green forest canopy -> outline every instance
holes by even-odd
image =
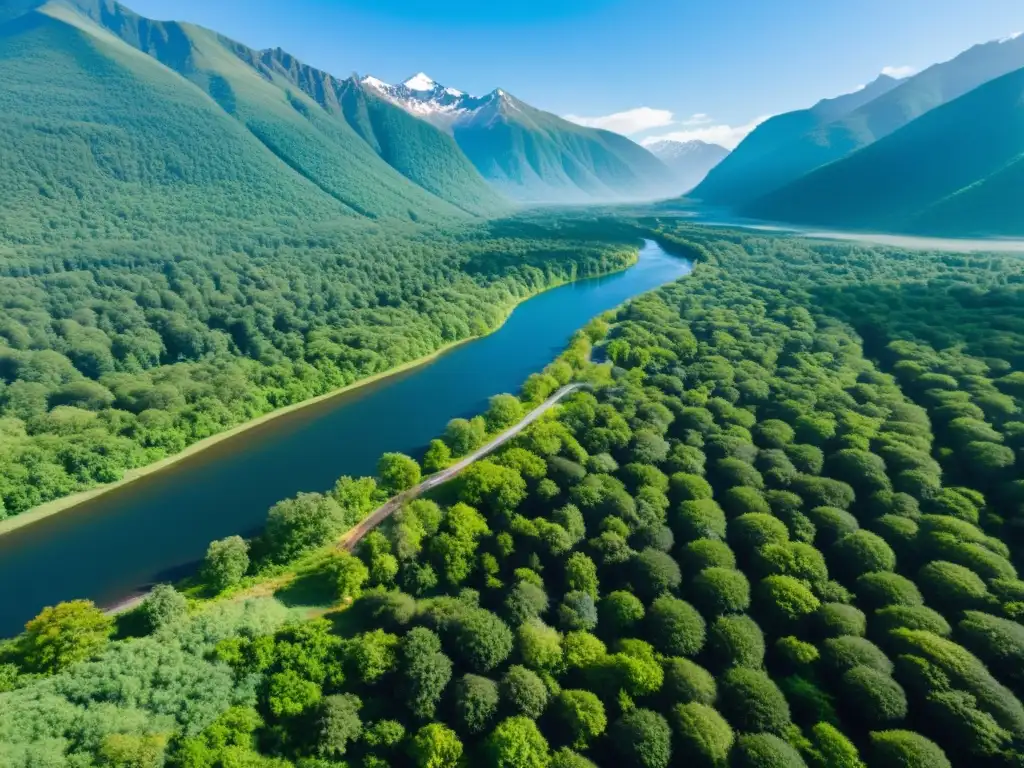
[[[706,766],[1008,766],[1024,759],[1024,585],[1015,571],[1024,499],[1018,468],[1023,446],[1022,262],[1009,257],[915,252],[704,230],[676,222],[642,222],[669,247],[700,262],[691,277],[635,300],[578,335],[562,359],[528,381],[521,395],[527,406],[575,374],[596,383],[431,497],[411,502],[350,555],[324,548],[310,574],[332,591],[327,616],[299,622],[276,600],[193,603],[165,588],[116,629],[85,602],[45,610],[5,652],[0,695],[0,759],[11,765],[272,766],[491,766],[532,768],[601,765],[665,768],[680,761]],[[266,532],[248,548],[240,538],[213,545],[201,579],[218,591],[318,549],[379,502],[376,480],[344,478],[327,494],[302,494],[271,509]],[[439,465],[472,448],[509,408],[503,397],[486,416],[453,426],[428,456]],[[393,485],[398,457],[387,457],[381,469]]]

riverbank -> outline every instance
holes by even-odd
[[[638,249],[632,259],[622,267],[601,274],[553,283],[542,290],[524,296],[509,307],[498,324],[483,334],[451,342],[428,354],[315,397],[277,409],[194,443],[178,453],[142,467],[127,470],[121,479],[45,503],[0,522],[0,537],[66,511],[172,467],[223,442],[287,415],[297,412],[426,365],[461,346],[487,337],[501,329],[516,309],[524,302],[557,288],[582,280],[606,277],[629,269],[637,263],[640,254]]]

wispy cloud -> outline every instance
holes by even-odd
[[[705,125],[713,122],[712,118],[708,115],[704,113],[697,113],[681,122],[682,125],[687,126]]]
[[[905,78],[914,75],[918,71],[916,67],[908,65],[895,66],[891,65],[883,68],[881,73],[890,77],[897,78]]]
[[[585,117],[573,115],[564,115],[565,119],[583,126],[608,130],[622,134],[629,135],[657,128],[673,125],[673,113],[667,110],[655,109],[648,107],[640,107],[629,110],[604,116],[592,117]]]
[[[660,140],[670,140],[682,142],[697,140],[720,145],[729,149],[733,149],[751,132],[771,115],[761,116],[746,124],[737,126],[721,123],[717,124],[713,123],[704,125],[647,137],[642,140],[642,145],[649,145]],[[682,126],[687,127],[685,121]]]

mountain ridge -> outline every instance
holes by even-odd
[[[767,152],[754,156],[741,144],[730,157],[730,163],[722,163],[695,192],[695,196],[710,204],[734,207],[741,207],[829,163],[840,160],[901,128],[933,109],[947,103],[992,80],[1024,66],[1024,37],[1010,36],[1005,38],[975,45],[949,60],[937,63],[889,88],[874,98],[830,121],[806,120],[797,136],[791,130],[782,141],[776,141]],[[741,166],[739,159],[749,160],[748,166]],[[764,124],[765,132],[772,127],[769,121]]]
[[[654,199],[678,194],[678,185],[668,167],[646,149],[618,133],[583,127],[530,105],[499,87],[480,97],[441,84],[421,72],[394,86],[371,75],[362,78],[360,82],[411,114],[450,133],[481,174],[507,196],[528,203],[552,203]]]
[[[1024,234],[1024,214],[1008,199],[993,191],[1010,175],[1019,179],[1024,163],[1024,67],[987,83],[931,111],[893,133],[839,161],[826,165],[745,207],[742,212],[756,217],[810,224],[890,231],[939,231],[962,235]],[[988,206],[987,220],[979,211]]]

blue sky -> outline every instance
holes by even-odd
[[[622,118],[595,122],[640,139],[665,134],[734,143],[755,120],[851,90],[875,77],[885,67],[916,69],[949,58],[973,44],[1024,30],[1024,2],[1015,0],[671,0],[373,0],[125,0],[130,7],[149,17],[195,21],[258,48],[280,46],[308,63],[343,77],[358,71],[393,83],[422,70],[441,83],[473,93],[485,93],[499,86],[534,105],[561,115],[598,119],[625,112]]]

